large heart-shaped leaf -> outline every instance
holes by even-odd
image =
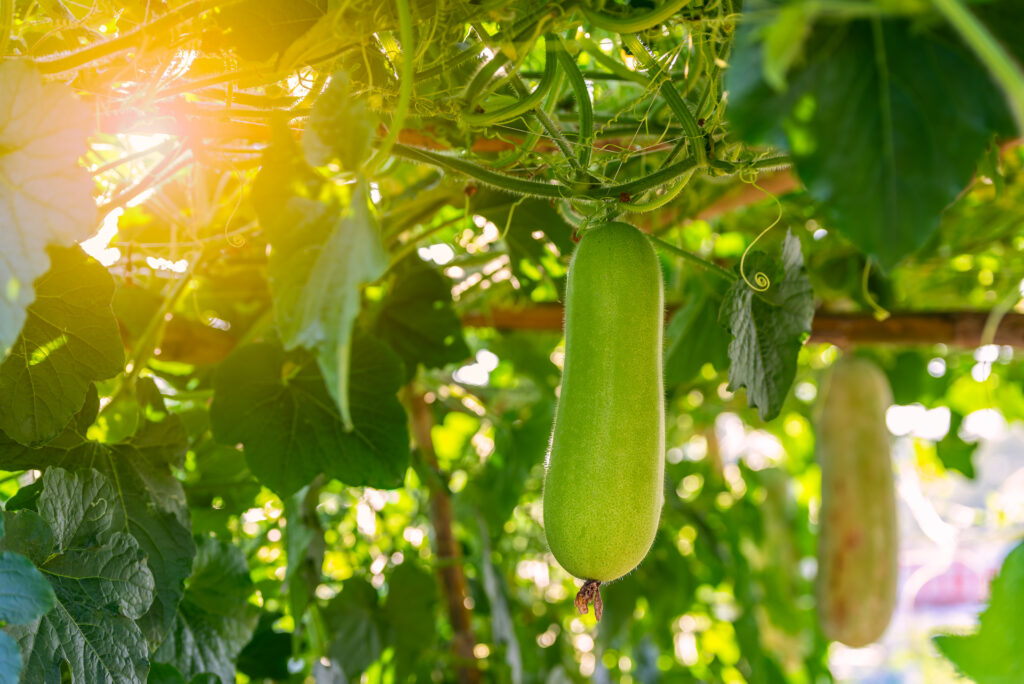
[[[37,566],[52,586],[57,603],[53,610],[27,625],[11,625],[4,629],[18,641],[24,662],[23,684],[45,684],[62,679],[62,671],[69,670],[73,681],[105,683],[143,682],[149,666],[146,639],[135,621],[147,612],[153,599],[154,583],[143,552],[131,535],[116,530],[123,525],[124,514],[116,504],[116,491],[103,475],[92,469],[73,474],[56,467],[44,471],[37,513],[52,532],[50,550],[39,550],[39,538],[23,534],[33,529],[32,525],[11,525],[3,540],[4,548],[45,560]]]
[[[115,498],[110,502],[124,515],[114,522],[115,528],[131,534],[147,557],[147,563],[155,582],[155,598],[149,611],[138,622],[153,648],[160,643],[169,630],[196,552],[184,492],[180,483],[172,474],[171,467],[181,467],[188,447],[187,434],[180,418],[167,414],[153,381],[144,379],[139,382],[138,396],[145,409],[146,419],[136,434],[127,441],[110,445],[86,440],[80,434],[78,443],[71,446],[57,446],[55,442],[34,450],[9,441],[0,432],[0,467],[7,469],[40,469],[50,466],[58,466],[71,470],[95,469],[107,478],[115,490]]]
[[[243,444],[250,468],[261,482],[282,496],[292,495],[321,472],[348,484],[390,488],[401,485],[410,454],[406,414],[395,394],[403,382],[403,366],[397,355],[376,338],[361,334],[353,343],[349,392],[354,424],[353,432],[345,431],[336,404],[332,401],[316,362],[306,353],[287,354],[278,345],[256,344],[240,348],[221,365],[214,380],[215,396],[211,409],[211,422],[215,438],[225,444]]]
[[[88,237],[95,226],[96,208],[91,196],[92,182],[86,171],[77,164],[78,157],[85,153],[88,134],[92,121],[88,108],[76,99],[65,85],[45,82],[28,61],[8,59],[0,63],[0,144],[0,359],[13,343],[25,320],[25,309],[33,297],[33,281],[47,270],[50,261],[45,249],[49,245],[68,245]]]
[[[770,19],[786,17],[763,8],[743,27],[727,73],[729,120],[735,132],[750,142],[775,144],[791,151],[800,178],[823,209],[829,223],[864,252],[876,256],[887,268],[922,246],[939,227],[941,213],[969,183],[977,163],[995,133],[1013,133],[1013,124],[1002,96],[991,83],[987,73],[964,48],[940,36],[903,21],[832,23],[820,22],[805,39],[803,55],[787,76],[788,87],[780,93],[765,78],[763,41]]]
[[[122,371],[124,364],[124,349],[111,307],[114,286],[111,276],[101,265],[76,247],[50,249],[52,268],[36,282],[36,299],[28,308],[28,317],[9,357],[0,364],[0,430],[16,441],[30,446],[44,443],[58,436],[84,404],[93,381],[111,377]]]

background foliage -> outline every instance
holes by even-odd
[[[960,338],[860,347],[888,372],[898,403],[948,408],[951,429],[915,444],[916,469],[972,479],[976,445],[959,428],[967,415],[994,408],[1010,421],[1024,419],[1023,375],[1009,348],[992,346],[999,320],[1019,304],[1024,265],[1024,155],[1020,150],[1024,10],[1014,0],[759,1],[225,0],[97,2],[0,1],[0,682],[467,681],[521,682],[628,681],[829,682],[828,644],[818,630],[812,591],[819,485],[812,425],[817,385],[840,350],[824,342],[814,314],[869,321],[893,312],[980,311],[992,315],[970,350]],[[649,231],[660,251],[668,301],[665,366],[668,413],[666,503],[655,548],[635,572],[605,588],[603,621],[573,614],[574,584],[545,549],[539,499],[563,356],[558,307],[574,242],[589,226],[616,217]],[[1016,682],[1022,675],[1018,602],[1024,555],[1010,553],[976,635],[940,637],[936,648],[978,682]],[[878,322],[875,338],[899,332]]]

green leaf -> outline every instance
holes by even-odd
[[[964,48],[903,21],[819,23],[807,39],[800,66],[789,72],[789,88],[780,94],[764,79],[763,54],[758,38],[765,26],[749,21],[743,25],[727,74],[730,121],[736,133],[748,142],[773,144],[790,150],[799,175],[813,198],[821,203],[829,223],[864,252],[875,256],[888,268],[926,243],[939,227],[941,213],[967,185],[993,133],[1013,131],[1005,102],[985,71]],[[759,16],[777,16],[765,10]]]
[[[312,166],[322,166],[335,159],[339,161],[342,170],[356,171],[370,155],[372,142],[376,131],[377,118],[369,109],[364,99],[353,94],[351,80],[346,71],[336,71],[331,77],[329,85],[316,100],[303,133],[302,145],[306,160]]]
[[[14,520],[14,514],[0,511],[0,624],[7,623],[19,624],[33,621],[53,608],[56,600],[52,588],[36,568],[31,558],[21,554],[3,550],[3,537],[5,533],[5,519],[9,516]],[[3,656],[0,654],[0,682],[4,677]],[[16,523],[13,527],[15,531],[15,538],[24,530]],[[20,655],[17,663],[20,670]],[[45,534],[40,536],[45,539]]]
[[[947,373],[937,379],[928,373],[928,363],[934,354],[915,350],[906,350],[900,352],[887,361],[879,359],[879,364],[883,365],[893,391],[893,403],[906,405],[919,402],[932,405],[945,396],[953,374]]]
[[[348,402],[349,360],[353,323],[360,309],[360,287],[379,278],[387,269],[388,259],[382,243],[379,229],[364,182],[356,187],[349,207],[345,210],[336,203],[323,203],[296,196],[290,198],[282,211],[261,215],[261,223],[272,245],[268,268],[278,327],[285,346],[288,350],[300,347],[315,350],[330,394],[339,408],[346,429],[352,430],[353,420]]]
[[[436,581],[433,575],[412,562],[406,562],[395,568],[388,581],[388,594],[384,609],[384,615],[391,629],[391,639],[395,650],[396,668],[396,681],[403,681],[423,654],[429,652],[437,636],[435,609],[438,597]]]
[[[666,387],[670,388],[690,382],[699,374],[704,364],[709,363],[721,370],[729,364],[727,350],[730,334],[718,323],[718,313],[721,307],[722,298],[701,286],[692,289],[686,303],[672,318],[665,330],[664,374]]]
[[[52,588],[28,557],[8,551],[0,552],[0,622],[19,624],[31,622],[52,609],[56,601]]]
[[[149,684],[187,684],[185,679],[177,669],[169,664],[157,663],[152,663],[146,682]]]
[[[992,582],[990,604],[980,616],[980,627],[976,633],[966,636],[945,635],[934,637],[934,641],[939,651],[949,659],[963,675],[970,678],[979,684],[1013,684],[1020,681],[1024,668],[1024,616],[1020,609],[1024,602],[1024,543],[1012,550],[1005,560],[999,574]]]
[[[8,633],[0,632],[0,684],[17,684],[19,680],[19,676],[22,666],[21,657],[17,642]]]
[[[780,9],[777,20],[764,28],[763,41],[764,78],[771,87],[777,91],[784,91],[786,87],[786,75],[793,63],[801,54],[804,43],[811,29],[811,18],[805,5],[794,3],[785,5]]]
[[[149,611],[139,622],[151,646],[158,645],[170,629],[176,607],[182,596],[185,578],[190,574],[195,550],[183,488],[171,471],[171,467],[182,467],[188,446],[188,438],[180,418],[167,414],[158,390],[150,379],[141,379],[138,384],[137,395],[146,419],[136,434],[129,441],[111,445],[88,441],[69,449],[47,445],[39,449],[31,449],[12,444],[0,434],[0,467],[15,469],[43,468],[57,466],[78,471],[98,470],[115,486],[114,508],[122,514],[117,520],[107,524],[132,535],[146,555],[148,565],[155,581],[156,596]]]
[[[407,378],[411,378],[421,362],[426,368],[440,368],[449,363],[459,362],[471,354],[465,342],[459,317],[452,308],[451,285],[447,278],[418,259],[412,258],[401,268],[391,289],[384,298],[375,326],[376,333],[403,357]]]
[[[383,648],[383,637],[381,633],[381,610],[376,589],[365,580],[353,577],[345,581],[341,592],[323,609],[323,617],[332,636],[328,650],[330,657],[338,663],[349,681],[358,681],[362,673],[381,656]]]
[[[733,335],[728,350],[730,360],[729,387],[731,391],[746,386],[750,405],[758,407],[761,420],[769,420],[777,416],[795,376],[798,355],[805,336],[810,333],[814,310],[813,293],[804,268],[799,239],[788,232],[783,249],[781,269],[761,252],[750,253],[745,264],[745,273],[752,282],[756,282],[756,275],[763,273],[772,283],[766,292],[756,292],[741,278],[734,282],[726,294],[720,313],[720,321]]]
[[[346,433],[337,409],[327,393],[321,373],[307,353],[288,354],[273,344],[255,344],[240,348],[222,363],[214,380],[215,396],[210,410],[214,438],[225,444],[243,443],[250,468],[263,484],[284,497],[293,494],[322,472],[349,485],[394,488],[402,484],[410,453],[406,414],[395,394],[404,380],[401,360],[385,344],[369,336],[357,336],[352,349],[350,396],[355,430]]]
[[[116,504],[116,492],[109,482],[96,470],[73,474],[59,468],[48,468],[42,476],[43,488],[38,501],[39,515],[51,526],[54,545],[39,569],[54,588],[56,607],[31,624],[10,626],[4,629],[18,640],[25,666],[22,684],[48,683],[62,680],[62,671],[69,671],[73,681],[107,684],[144,681],[149,666],[146,641],[135,621],[147,612],[153,597],[153,579],[141,550],[132,536],[116,530],[123,517]],[[5,547],[39,557],[38,539],[14,537],[15,527],[7,517]]]
[[[555,281],[560,295],[564,287],[565,268],[549,250],[548,243],[552,244],[559,255],[570,255],[574,250],[573,228],[559,213],[550,201],[541,199],[516,197],[496,190],[481,188],[471,198],[471,209],[474,214],[482,216],[496,226],[508,248],[511,269],[526,292],[530,292],[536,285],[538,277],[545,276]]]
[[[0,65],[0,102],[6,103],[0,110],[0,227],[0,346],[0,359],[14,342],[25,321],[25,308],[33,298],[32,283],[48,269],[47,245],[68,245],[88,237],[95,227],[96,206],[92,198],[92,179],[76,162],[86,152],[86,141],[94,121],[90,109],[73,97],[69,88],[61,83],[44,81],[28,60],[5,59]]]
[[[27,509],[12,511],[8,500],[8,510],[1,514],[7,534],[5,538],[0,539],[0,550],[14,550],[32,560],[35,565],[42,565],[48,558],[54,546],[54,536],[51,526],[34,510]],[[38,483],[41,493],[41,479]]]
[[[936,454],[945,468],[958,471],[969,479],[974,479],[975,473],[973,462],[973,455],[981,442],[966,443],[959,435],[960,427],[963,421],[963,415],[958,412],[951,411],[951,421],[949,431],[943,439],[936,443]]]
[[[504,526],[524,494],[525,483],[532,469],[543,461],[549,443],[555,408],[554,402],[542,400],[532,405],[526,415],[521,418],[510,412],[504,416],[505,420],[496,423],[494,439],[495,449],[484,465],[481,473],[475,478],[469,491],[473,494],[477,506],[484,518],[492,537],[497,538],[502,535]]]
[[[260,491],[260,485],[249,469],[243,451],[232,445],[222,445],[209,438],[194,447],[195,467],[188,471],[184,488],[192,516],[193,534],[201,535],[213,531],[217,532],[226,531],[226,526],[230,517],[239,515],[252,506],[253,500]],[[213,508],[215,500],[219,507]]]
[[[283,616],[280,612],[261,611],[258,623],[251,639],[239,654],[236,663],[238,671],[253,680],[270,679],[284,681],[289,678],[288,662],[292,655],[292,633],[273,630],[273,624]]]
[[[50,250],[51,269],[36,282],[36,300],[28,307],[28,319],[8,358],[0,366],[0,429],[13,439],[26,445],[36,445],[57,437],[84,404],[91,382],[117,375],[124,367],[123,347],[110,304],[113,293],[113,280],[104,268],[76,247]]]
[[[288,523],[284,534],[287,565],[282,587],[287,594],[291,615],[303,615],[310,602],[315,600],[315,590],[321,581],[325,549],[324,534],[317,509],[320,486],[302,488],[291,496],[284,499],[284,516]]]
[[[326,12],[327,0],[310,0],[299,2],[292,0],[244,0],[241,2],[224,6],[215,15],[218,25],[223,30],[216,35],[224,37],[228,45],[243,59],[261,62],[283,52],[315,24]]]
[[[187,680],[204,673],[216,674],[224,684],[235,682],[235,659],[250,639],[258,619],[258,609],[247,601],[253,589],[245,557],[239,547],[211,538],[202,538],[199,543],[194,568],[183,599],[179,605],[171,633],[153,656],[154,662],[172,664]]]
[[[970,10],[999,39],[1003,46],[1019,63],[1024,62],[1024,44],[1019,38],[1024,28],[1024,14],[1019,3],[1014,0],[990,0],[986,2],[980,2],[972,3]]]

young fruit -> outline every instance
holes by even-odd
[[[886,629],[895,606],[897,583],[897,527],[893,475],[890,457],[890,438],[886,423],[886,411],[892,402],[891,390],[884,373],[868,360],[850,357],[840,360],[834,367],[824,394],[817,435],[817,454],[821,469],[822,493],[818,555],[817,599],[820,625],[826,637],[854,647],[862,647],[878,639]]]
[[[664,417],[662,367],[663,286],[659,264],[649,239],[636,228],[624,223],[608,223],[590,230],[583,235],[570,265],[565,302],[565,362],[544,487],[543,508],[547,542],[556,559],[570,573],[588,582],[576,603],[585,612],[588,597],[598,603],[597,584],[619,578],[637,566],[653,543],[663,502]]]

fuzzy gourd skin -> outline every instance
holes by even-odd
[[[563,568],[576,577],[604,582],[620,578],[638,565],[653,544],[663,502],[664,452],[664,416],[662,364],[663,287],[659,264],[649,239],[634,226],[610,222],[584,233],[570,265],[566,292],[565,357],[561,389],[547,465],[543,501],[544,524],[549,548]]]
[[[885,419],[887,409],[892,403],[891,389],[883,372],[868,360],[851,357],[840,360],[833,369],[824,396],[818,424],[817,451],[822,477],[822,496],[818,553],[817,601],[820,625],[826,637],[853,647],[861,647],[876,641],[885,631],[895,606],[898,574],[897,559],[898,544],[894,482],[890,453],[890,438]]]

